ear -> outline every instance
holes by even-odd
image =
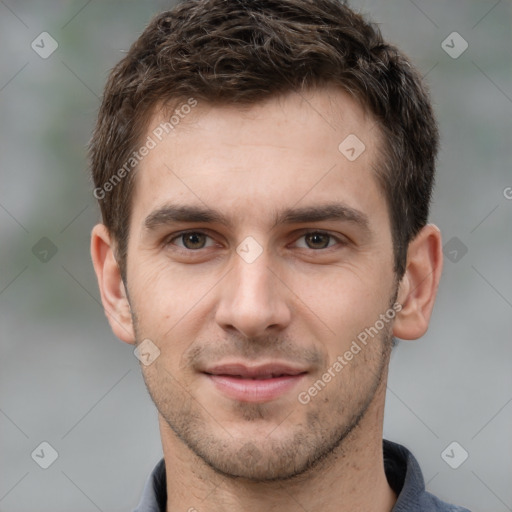
[[[97,276],[103,307],[113,332],[118,338],[127,343],[134,344],[135,340],[131,311],[126,291],[114,253],[115,246],[105,225],[99,224],[93,228],[91,236],[91,254],[95,272]]]
[[[401,339],[410,340],[419,338],[427,331],[442,271],[443,262],[441,232],[435,225],[429,224],[422,228],[415,238],[410,243],[408,248],[405,274],[400,282],[397,301],[402,305],[401,311],[397,314],[393,329],[393,335]]]

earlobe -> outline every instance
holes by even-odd
[[[435,225],[429,224],[422,228],[415,238],[410,242],[407,255],[406,271],[400,283],[398,294],[398,301],[402,305],[402,309],[396,317],[393,329],[393,335],[402,339],[410,340],[419,338],[427,331],[442,271],[443,260],[441,235],[440,231]]]
[[[129,302],[119,268],[114,253],[114,244],[106,227],[102,224],[98,224],[93,228],[91,236],[91,255],[100,290],[101,298],[105,313],[112,329],[115,335],[121,340],[131,344],[135,344],[135,338],[131,312]]]

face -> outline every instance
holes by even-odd
[[[245,109],[199,105],[141,161],[136,178],[127,262],[127,287],[138,344],[147,338],[161,353],[150,365],[141,365],[147,388],[176,442],[183,443],[217,472],[262,481],[288,478],[306,471],[359,427],[373,401],[387,367],[396,288],[390,224],[384,197],[376,182],[374,167],[378,165],[379,132],[356,102],[339,90],[326,88],[303,95],[290,94]],[[354,143],[354,134],[364,145],[364,151],[355,159],[362,147]],[[150,129],[164,121],[156,115]]]

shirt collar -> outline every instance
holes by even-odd
[[[423,476],[417,460],[408,449],[394,442],[383,440],[384,463],[386,476],[390,485],[398,497],[397,501],[391,512],[409,512],[413,510],[417,512],[470,512],[466,509],[447,504],[426,491]],[[167,495],[165,462],[163,457],[154,468],[145,485],[140,502],[134,512],[166,512]]]

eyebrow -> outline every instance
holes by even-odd
[[[147,216],[144,222],[144,227],[148,230],[154,230],[165,225],[177,222],[200,223],[218,223],[224,225],[231,225],[225,216],[213,209],[205,207],[170,205],[166,205],[157,209]]]
[[[307,223],[311,222],[332,221],[340,221],[353,223],[357,225],[365,231],[370,233],[369,220],[366,214],[356,209],[340,203],[332,203],[316,206],[287,209],[277,215],[275,219],[274,227],[279,224]]]
[[[340,203],[331,203],[322,205],[297,208],[289,208],[277,213],[274,218],[273,228],[280,224],[300,224],[325,221],[339,221],[353,223],[367,233],[371,232],[367,215],[356,209]],[[177,205],[167,204],[150,213],[144,221],[145,230],[152,231],[166,225],[178,222],[191,223],[217,223],[228,227],[233,224],[227,217],[218,211],[210,208],[186,205]]]

